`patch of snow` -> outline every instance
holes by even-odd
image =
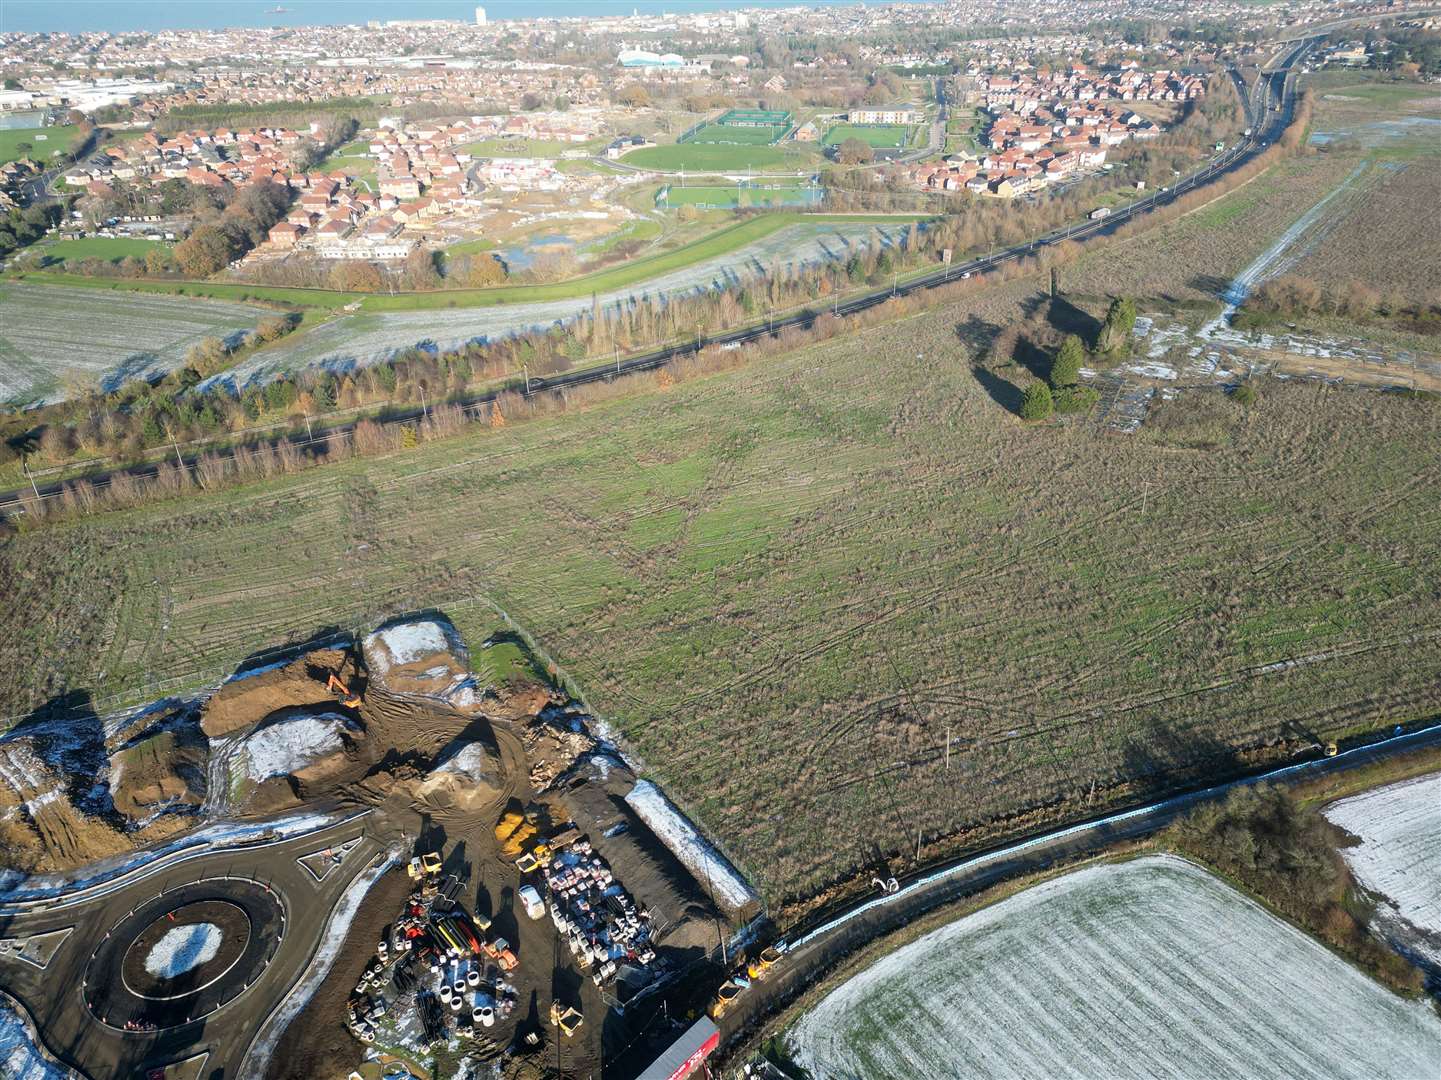
[[[195,923],[169,929],[151,949],[144,961],[145,970],[155,978],[173,979],[210,961],[216,956],[223,941],[223,934],[219,927],[210,923]]]
[[[439,623],[431,620],[424,620],[399,624],[374,632],[365,639],[365,646],[368,655],[377,642],[383,645],[391,661],[398,665],[404,665],[438,653],[450,651],[451,645],[448,635]]]
[[[1125,370],[1141,376],[1170,380],[1176,380],[1179,376],[1175,369],[1165,364],[1155,362],[1128,364]]]
[[[24,795],[28,792],[48,787],[51,783],[50,774],[44,762],[28,742],[0,746],[0,777],[18,794]]]
[[[323,714],[295,716],[275,722],[257,730],[244,739],[242,746],[249,778],[258,782],[277,776],[288,775],[325,756],[344,748],[343,734],[351,727],[350,719],[332,712]]]
[[[253,667],[232,674],[223,679],[222,686],[241,681],[283,668],[293,661],[294,657],[287,658]]]
[[[649,781],[640,780],[625,798],[627,803],[664,844],[728,913],[737,912],[757,901],[757,895],[734,868],[698,831],[671,802],[657,786]]]
[[[1403,1000],[1201,868],[1172,856],[1154,856],[1125,863],[1093,866],[1046,882],[940,928],[886,956],[830,993],[791,1030],[795,1059],[817,1078],[908,1080],[943,1076],[1030,1077],[1040,1076],[1289,1078],[1300,1076],[1407,1080],[1435,1074],[1441,1022],[1426,1004]]]
[[[1342,853],[1358,880],[1368,889],[1387,898],[1400,916],[1420,929],[1441,934],[1441,772],[1366,792],[1340,801],[1327,808],[1324,815],[1336,825],[1361,838],[1361,845],[1343,849]]]
[[[466,745],[446,759],[434,771],[462,774],[476,781],[486,780],[492,776],[494,766],[490,766],[490,758],[483,746],[476,741]]]
[[[25,805],[27,811],[33,819],[36,815],[38,810],[60,798],[62,793],[59,789],[52,788],[27,801]]]
[[[38,1044],[29,1021],[7,995],[0,993],[0,1076],[10,1080],[68,1080],[76,1074],[52,1061]]]

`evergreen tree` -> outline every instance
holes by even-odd
[[[1076,385],[1079,379],[1079,372],[1085,360],[1085,349],[1079,337],[1073,334],[1067,336],[1053,359],[1049,380],[1052,387],[1056,389]]]
[[[1049,418],[1055,409],[1050,388],[1045,382],[1037,381],[1028,387],[1024,395],[1020,411],[1021,418],[1028,420],[1041,420]]]
[[[1122,348],[1128,343],[1136,321],[1136,311],[1134,301],[1127,297],[1119,297],[1112,301],[1102,328],[1098,336],[1096,347],[1098,352],[1110,353]]]

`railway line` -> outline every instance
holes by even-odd
[[[708,346],[737,347],[771,337],[790,328],[808,328],[823,312],[841,318],[867,311],[895,297],[912,295],[992,272],[1010,263],[1063,243],[1110,234],[1125,223],[1172,204],[1186,194],[1246,165],[1267,149],[1289,125],[1295,109],[1294,68],[1320,39],[1312,36],[1289,47],[1280,61],[1263,70],[1252,92],[1241,94],[1252,133],[1209,160],[1205,165],[1170,185],[1117,208],[1104,218],[1073,223],[1022,243],[964,262],[943,266],[929,273],[819,309],[807,309],[754,325],[648,351],[610,365],[597,366],[545,378],[527,376],[521,391],[528,397],[612,380],[621,376],[656,370],[676,358],[695,355]],[[323,450],[328,444],[353,432],[354,424],[346,424],[294,441],[302,448]],[[161,463],[86,477],[98,492],[108,488],[114,472],[126,472],[139,480],[155,477]],[[474,417],[486,412],[501,393],[516,389],[509,387],[467,400],[460,407]],[[419,407],[391,415],[383,422],[389,426],[413,426],[423,421],[429,410]],[[23,515],[22,488],[0,494],[0,516]],[[65,482],[32,483],[33,495],[45,501],[62,497]],[[196,471],[200,453],[176,454],[186,469]]]

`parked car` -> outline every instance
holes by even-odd
[[[534,886],[527,885],[521,887],[518,894],[527,915],[533,920],[537,920],[545,916],[545,905],[538,891]]]

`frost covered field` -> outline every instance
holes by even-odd
[[[1366,888],[1390,899],[1399,915],[1419,929],[1441,935],[1441,772],[1377,789],[1335,803],[1324,812],[1332,823],[1361,838],[1360,846],[1343,849],[1343,854],[1356,877]]]
[[[890,955],[836,989],[790,1031],[792,1050],[817,1079],[1053,1076],[1247,1078],[1312,1076],[1409,1079],[1434,1075],[1441,1052],[1441,1020],[1426,1005],[1397,998],[1303,933],[1280,921],[1205,871],[1175,857],[1157,856],[1122,864],[1091,867],[1046,883],[941,928]]]
[[[547,329],[559,322],[567,322],[591,310],[592,299],[589,295],[568,300],[516,303],[484,307],[395,312],[359,312],[339,317],[258,353],[215,378],[233,384],[249,384],[272,372],[300,370],[314,366],[340,371],[378,362],[425,342],[441,350],[460,348],[469,341],[500,338],[519,332]],[[724,286],[765,273],[778,265],[782,270],[847,258],[859,247],[864,247],[872,227],[877,229],[882,245],[891,243],[898,234],[895,228],[854,221],[828,224],[804,223],[793,225],[733,251],[666,274],[662,279],[599,293],[594,301],[604,307],[648,296],[677,297]]]
[[[257,307],[228,302],[123,291],[6,282],[0,285],[0,401],[56,400],[64,396],[66,380],[73,374],[97,380],[108,390],[131,378],[148,377],[169,371],[180,364],[191,346],[206,337],[230,338],[254,327],[267,312]]]

